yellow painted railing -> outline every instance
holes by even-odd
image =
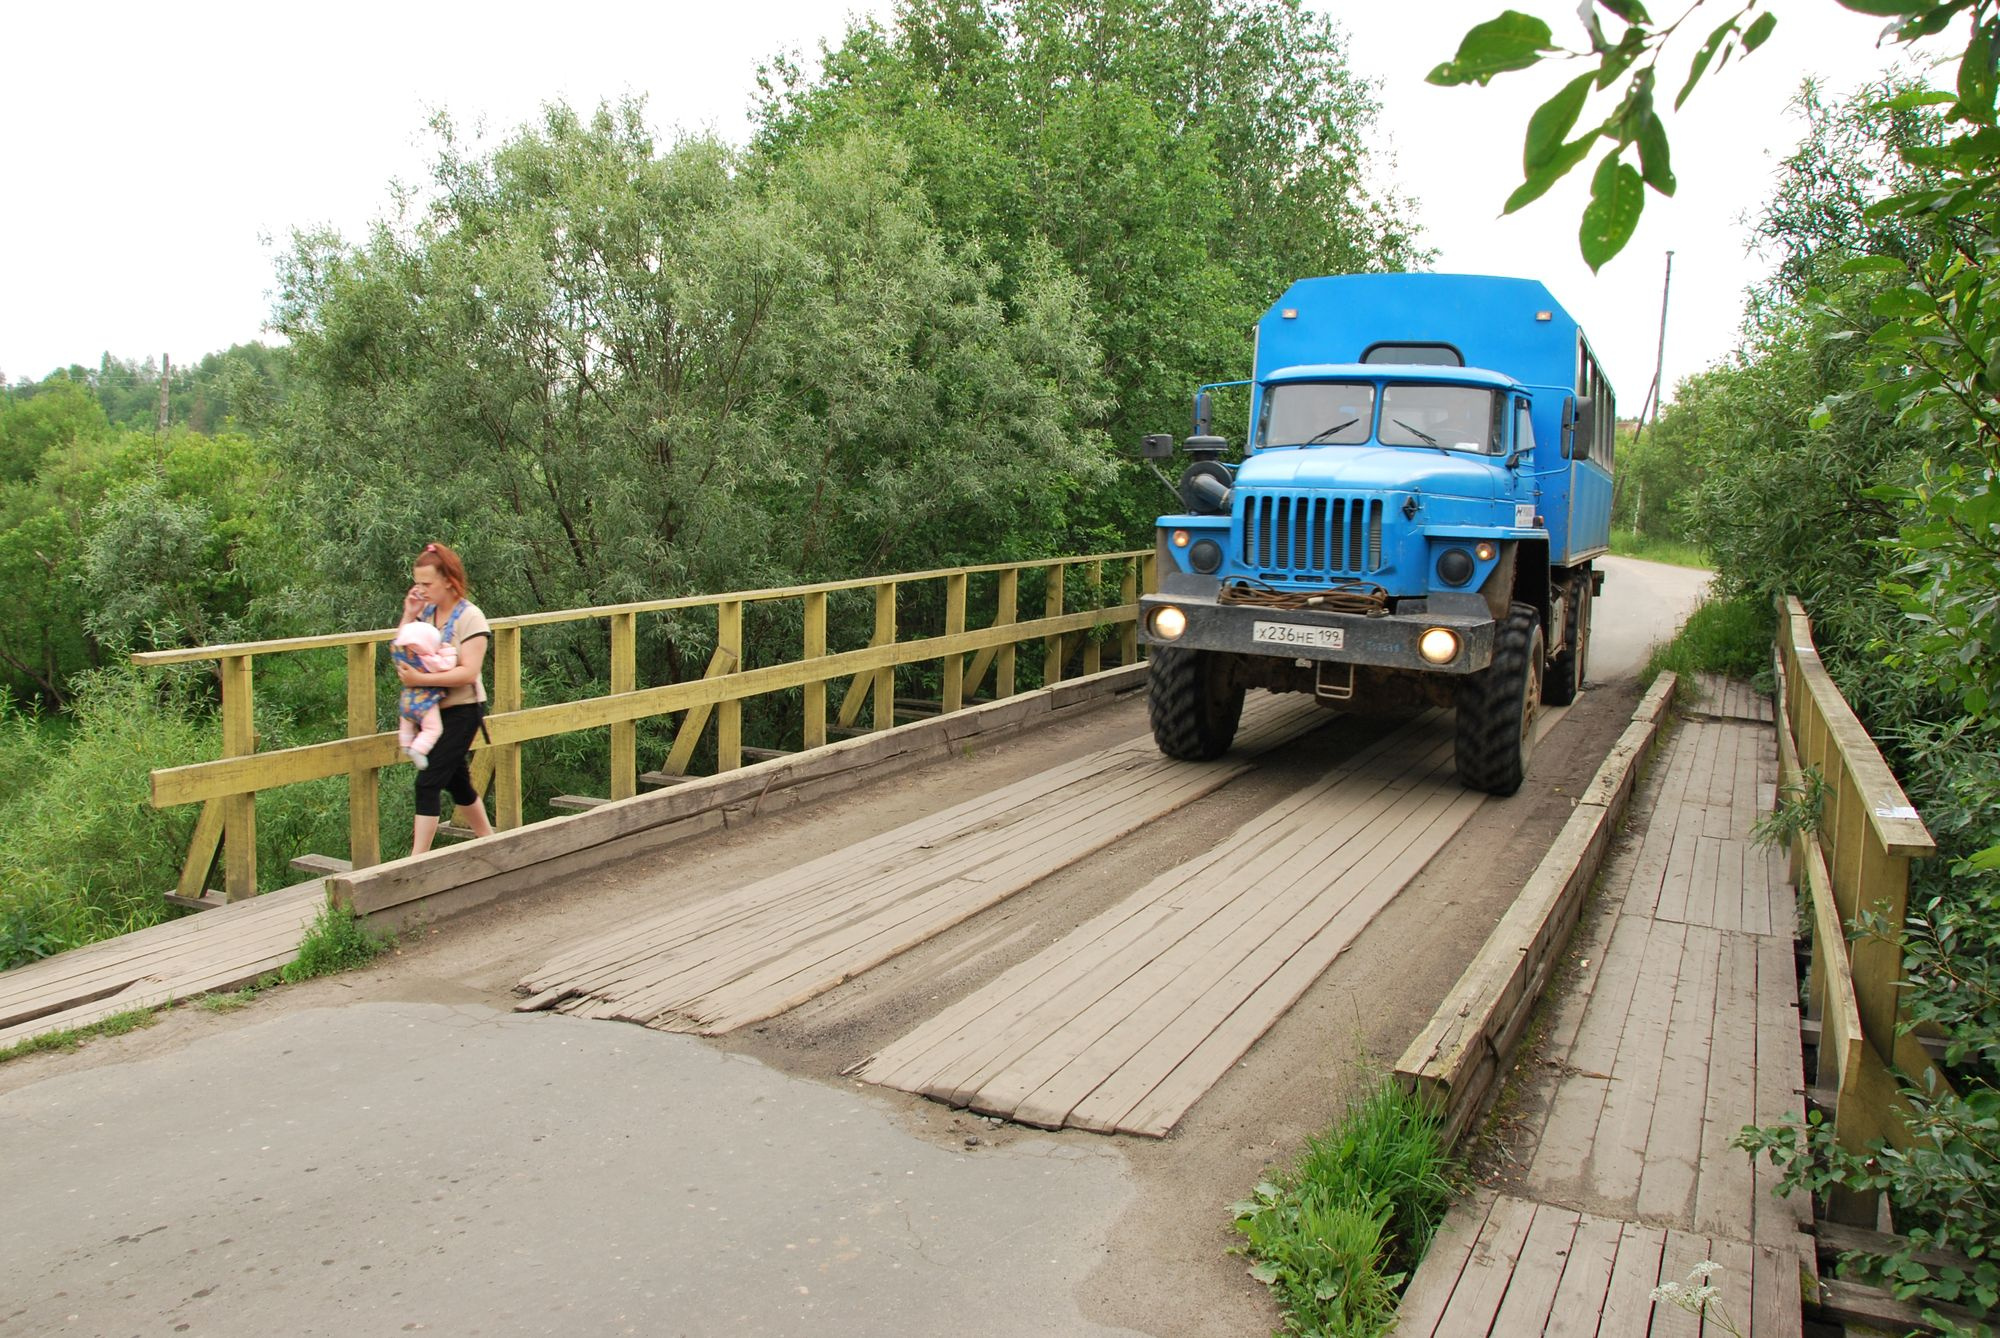
[[[822,746],[833,728],[854,728],[869,707],[869,729],[893,726],[896,668],[941,660],[941,710],[956,711],[989,684],[996,699],[1015,693],[1017,645],[1043,642],[1042,681],[1057,683],[1080,642],[1083,674],[1102,667],[1104,628],[1116,628],[1119,663],[1137,662],[1137,595],[1151,588],[1153,553],[1148,550],[956,568],[781,588],[684,597],[492,619],[489,744],[474,754],[475,779],[493,800],[495,825],[507,829],[522,824],[521,744],[531,740],[608,726],[610,736],[609,799],[629,798],[638,788],[637,723],[683,712],[664,771],[684,775],[712,718],[718,770],[742,765],[742,702],[751,697],[799,689],[803,698],[802,749]],[[380,862],[379,771],[401,760],[394,732],[379,732],[377,649],[395,629],[377,630],[136,654],[133,661],[146,667],[213,660],[220,669],[221,756],[217,760],[152,772],[150,801],[156,807],[203,803],[179,882],[180,897],[200,897],[220,850],[228,899],[256,893],[256,791],[345,775],[349,797],[350,861],[357,869]],[[267,753],[256,751],[252,663],[260,656],[345,648],[347,736]],[[609,633],[609,692],[605,695],[526,708],[522,688],[522,636],[538,628],[581,622],[602,623]],[[713,652],[700,679],[640,685],[636,673],[639,620],[650,615],[701,616],[713,610]],[[768,605],[795,605],[802,632],[798,659],[746,664],[745,610]],[[865,646],[830,650],[828,597],[844,591],[873,592],[873,633]],[[942,627],[936,635],[898,642],[898,593],[941,586]],[[1018,608],[1023,574],[1040,574],[1042,616],[1021,620]],[[993,619],[986,627],[967,628],[974,583]],[[828,685],[844,679],[847,683],[829,725]]]
[[[1817,831],[1802,832],[1791,848],[1793,880],[1810,898],[1812,956],[1806,1003],[1807,1016],[1820,1024],[1818,1085],[1836,1093],[1835,1126],[1840,1145],[1858,1152],[1874,1139],[1908,1147],[1907,1104],[1899,1095],[1895,1073],[1945,1086],[1944,1078],[1917,1037],[1899,1031],[1903,927],[1907,908],[1909,862],[1935,854],[1935,843],[1874,743],[1826,671],[1812,641],[1810,622],[1797,598],[1779,600],[1776,646],[1781,787],[1798,792],[1809,769],[1822,778],[1824,799]],[[1873,1197],[1837,1193],[1830,1207],[1834,1219],[1873,1227],[1876,1220]],[[1869,909],[1883,918],[1886,935],[1853,938],[1848,934],[1858,914]]]

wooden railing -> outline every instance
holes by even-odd
[[[584,729],[610,728],[608,798],[628,798],[638,791],[637,726],[640,721],[684,711],[662,770],[684,775],[712,718],[718,771],[742,766],[742,702],[751,697],[799,689],[804,699],[800,748],[821,747],[829,735],[828,684],[848,680],[833,713],[836,727],[854,727],[869,706],[869,728],[886,729],[894,723],[895,671],[900,666],[941,660],[940,709],[956,712],[989,681],[994,698],[1015,693],[1017,645],[1042,641],[1042,682],[1055,683],[1081,640],[1081,673],[1102,668],[1101,628],[1116,628],[1120,664],[1138,660],[1137,597],[1154,579],[1150,550],[930,571],[781,588],[667,599],[492,619],[489,743],[474,754],[475,781],[493,800],[495,825],[508,829],[522,824],[521,744]],[[227,899],[238,900],[257,891],[256,792],[341,775],[348,781],[349,861],[357,868],[380,863],[379,771],[400,760],[395,733],[379,731],[377,649],[395,630],[379,630],[136,654],[140,666],[217,661],[220,685],[221,757],[213,761],[152,772],[152,806],[203,805],[179,880],[178,897],[200,898],[220,851]],[[269,752],[256,751],[253,664],[259,656],[345,648],[347,734],[339,739]],[[522,636],[532,629],[577,622],[602,622],[609,633],[609,693],[529,708],[523,704]],[[700,617],[713,610],[713,651],[702,678],[641,686],[636,673],[639,619],[659,614]],[[796,604],[801,636],[799,658],[758,665],[746,664],[745,611],[755,605]],[[872,634],[864,647],[838,651],[828,648],[829,597],[847,590],[873,594]],[[927,583],[941,585],[942,634],[898,642],[898,592]],[[1040,573],[1043,615],[1022,621],[1018,609],[1023,574]],[[993,619],[984,627],[966,627],[975,580]]]
[[[1779,601],[1776,646],[1781,791],[1803,795],[1809,770],[1823,782],[1823,804],[1816,830],[1803,831],[1791,848],[1793,881],[1810,896],[1812,950],[1806,1009],[1819,1030],[1817,1086],[1834,1094],[1835,1133],[1841,1146],[1860,1153],[1875,1139],[1908,1147],[1907,1107],[1894,1074],[1946,1088],[1945,1079],[1918,1038],[1899,1028],[1903,927],[1907,908],[1909,862],[1935,854],[1935,843],[1874,743],[1826,671],[1812,642],[1810,622],[1798,600],[1786,596]],[[1874,1197],[1837,1191],[1828,1209],[1834,1220],[1872,1227],[1876,1222]],[[1885,933],[1854,936],[1850,932],[1861,911],[1879,914]]]

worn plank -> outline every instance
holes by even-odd
[[[1745,934],[1723,935],[1707,1075],[1707,1097],[1702,1116],[1698,1183],[1692,1220],[1692,1229],[1717,1237],[1748,1238],[1756,1207],[1754,1178],[1749,1155],[1731,1145],[1738,1131],[1756,1118],[1754,1081],[1744,1081],[1757,1070],[1757,939]]]
[[[1528,1234],[1512,1264],[1512,1274],[1490,1331],[1496,1334],[1543,1334],[1547,1330],[1554,1302],[1582,1220],[1579,1213],[1547,1205],[1537,1205]]]
[[[1437,1330],[1440,1335],[1482,1335],[1494,1332],[1493,1323],[1511,1280],[1514,1260],[1518,1258],[1536,1215],[1535,1203],[1504,1195],[1494,1202]]]
[[[1663,1229],[1625,1221],[1622,1226],[1618,1250],[1600,1318],[1599,1333],[1602,1338],[1624,1338],[1628,1335],[1647,1335],[1653,1308],[1651,1292],[1661,1279],[1661,1263],[1668,1233]]]
[[[1579,1222],[1548,1317],[1543,1338],[1596,1338],[1625,1224],[1613,1219],[1586,1215]]]
[[[1481,1190],[1451,1207],[1409,1283],[1398,1306],[1395,1332],[1405,1338],[1425,1338],[1438,1332],[1438,1328],[1486,1224],[1497,1195],[1492,1190]]]
[[[1720,935],[1706,927],[1690,925],[1686,930],[1644,1150],[1636,1200],[1639,1219],[1692,1226],[1703,1127],[1709,1094],[1709,1060],[1714,1019]]]

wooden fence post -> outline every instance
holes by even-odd
[[[611,694],[629,693],[636,688],[635,650],[636,614],[631,612],[609,614],[610,634],[610,673],[609,690]],[[636,721],[623,721],[610,725],[610,799],[617,800],[632,797],[637,793],[636,742]]]
[[[354,869],[380,864],[379,795],[379,768],[358,766],[348,774],[349,818],[349,862]],[[371,737],[380,732],[377,711],[376,643],[367,642],[347,646],[347,737]]]
[[[960,572],[946,577],[945,635],[949,636],[965,632],[969,576]],[[958,712],[964,705],[965,670],[966,661],[963,653],[953,651],[943,659],[942,710],[946,713]]]
[[[1018,621],[1018,594],[1020,571],[1019,567],[1012,567],[1000,573],[996,598],[995,627],[1011,626]],[[1016,692],[1016,665],[1017,647],[1011,640],[999,648],[995,662],[995,681],[994,698],[999,699],[1010,698]]]
[[[897,641],[896,607],[898,582],[890,580],[877,586],[874,632],[871,646],[891,646]],[[885,666],[874,672],[874,730],[885,730],[894,727],[894,666]]]
[[[1084,633],[1082,672],[1087,676],[1101,671],[1102,665],[1101,643],[1098,626],[1094,626]],[[1103,562],[1092,562],[1087,569],[1087,577],[1093,602],[1101,609],[1103,596]]]
[[[257,891],[257,859],[254,791],[228,795],[223,804],[223,831],[226,899],[232,902],[254,896]],[[225,758],[247,756],[255,752],[254,716],[252,686],[252,656],[246,654],[223,656],[220,662],[222,705],[222,754]]]
[[[803,726],[802,749],[811,749],[824,746],[827,741],[827,683],[823,678],[803,684]],[[810,660],[825,657],[827,650],[827,595],[825,591],[815,591],[804,595],[804,623],[803,658]]]
[[[492,707],[496,714],[519,711],[523,704],[521,673],[521,628],[510,627],[495,630],[493,644],[494,659]],[[494,803],[493,823],[502,831],[523,825],[523,803],[520,743],[502,745],[494,749],[495,763],[492,784]]]
[[[1053,618],[1061,615],[1065,609],[1065,589],[1066,565],[1059,563],[1047,568],[1047,581],[1045,601],[1045,616]],[[1058,633],[1044,638],[1045,647],[1043,677],[1043,686],[1048,687],[1060,682],[1064,660],[1062,633]]]
[[[1136,605],[1139,593],[1141,562],[1137,559],[1127,559],[1121,584],[1120,605],[1129,606]],[[1138,631],[1136,615],[1133,620],[1122,625],[1120,637],[1120,666],[1128,666],[1138,661]]]
[[[742,764],[741,739],[742,699],[733,697],[716,704],[718,773],[740,768]],[[730,599],[717,605],[717,653],[728,656],[734,668],[741,669],[743,662],[743,601]]]

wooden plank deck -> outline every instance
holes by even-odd
[[[1202,1094],[1273,1024],[1463,824],[1485,796],[1462,789],[1453,776],[1451,719],[1433,713],[1339,763],[1324,779],[1253,819],[1205,855],[1169,871],[1115,906],[863,1062],[854,1072],[865,1080],[1032,1125],[1163,1137]],[[1544,711],[1544,731],[1562,714]]]
[[[69,951],[0,974],[0,1048],[52,1032],[89,1025],[119,1013],[247,984],[294,961],[305,929],[325,903],[324,880],[318,879]]]
[[[939,933],[1240,775],[1255,755],[1306,733],[1331,718],[1311,703],[1263,696],[1250,702],[1230,760],[1200,767],[1164,759],[1145,735],[734,891],[685,904],[571,946],[522,982],[519,1012],[553,1008],[578,1015],[636,1022],[656,1029],[721,1034],[784,1012]]]
[[[1769,705],[1741,684],[1716,681],[1668,742],[1634,805],[1635,827],[1600,879],[1601,913],[1571,949],[1583,967],[1549,1011],[1538,1073],[1523,1099],[1529,1148],[1513,1147],[1522,1170],[1457,1210],[1415,1275],[1400,1311],[1399,1333],[1650,1335],[1728,1333],[1720,1323],[1649,1301],[1650,1289],[1712,1261],[1724,1313],[1743,1333],[1788,1338],[1801,1332],[1800,1277],[1813,1263],[1804,1198],[1773,1198],[1776,1173],[1729,1145],[1740,1128],[1804,1114],[1792,897],[1776,855],[1749,843],[1750,827],[1775,784],[1776,756]]]

